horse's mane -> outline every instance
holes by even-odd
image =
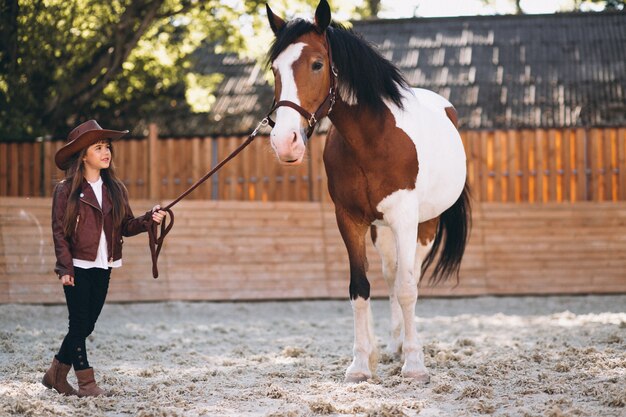
[[[329,41],[331,45],[333,60],[339,74],[339,87],[341,95],[352,95],[356,98],[360,106],[366,106],[376,110],[384,106],[383,100],[388,99],[395,103],[398,107],[402,108],[402,99],[401,88],[408,88],[408,84],[397,67],[385,58],[368,42],[359,35],[340,24],[333,22],[327,29]],[[295,19],[288,22],[278,33],[267,55],[267,64],[273,62],[278,56],[283,51],[300,37],[309,32],[318,30],[311,22],[301,19]]]

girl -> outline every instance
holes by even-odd
[[[121,266],[123,236],[132,236],[146,231],[151,219],[159,225],[166,214],[158,205],[141,217],[134,217],[128,202],[127,189],[116,176],[112,160],[113,154],[111,141],[119,138],[129,132],[102,129],[94,119],[80,125],[70,132],[67,143],[55,154],[55,162],[59,169],[65,170],[67,176],[55,187],[52,210],[52,224],[56,261],[55,270],[63,286],[69,314],[69,330],[42,381],[47,388],[53,388],[63,395],[96,396],[107,394],[95,382],[94,371],[89,365],[85,342],[93,330],[106,298],[111,270]],[[66,377],[73,365],[78,382],[78,392],[68,383]]]

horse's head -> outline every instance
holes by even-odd
[[[326,30],[331,20],[330,8],[326,0],[321,0],[316,10],[314,23],[299,19],[287,22],[273,13],[268,5],[267,10],[269,24],[276,37],[268,55],[268,60],[275,78],[275,90],[276,114],[275,124],[270,134],[271,144],[280,162],[289,165],[301,164],[305,153],[306,142],[316,123],[330,112],[334,99],[334,77],[332,73],[332,56],[329,49]]]

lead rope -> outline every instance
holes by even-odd
[[[149,248],[151,253],[153,278],[158,278],[158,266],[157,268],[158,257],[162,248],[165,238],[172,228],[174,223],[174,215],[171,208],[203,183],[228,162],[232,159],[251,143],[257,135],[260,129],[269,124],[268,115],[262,120],[248,137],[244,143],[242,144],[212,169],[169,204],[165,207],[160,209],[168,213],[169,223],[164,219],[160,225],[160,233],[157,233],[157,224],[151,219],[152,211],[148,211],[144,217],[144,225],[146,223],[149,240]]]

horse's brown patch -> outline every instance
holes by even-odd
[[[397,127],[392,113],[387,109],[377,115],[369,110],[361,110],[362,114],[354,118],[355,109],[339,100],[330,117],[336,129],[330,130],[324,152],[324,160],[328,177],[329,190],[335,204],[340,204],[359,219],[368,224],[377,219],[382,219],[382,214],[376,208],[380,201],[394,192],[403,189],[414,189],[418,171],[417,152],[414,144],[405,132]],[[349,137],[345,137],[338,132],[339,128],[343,132],[349,132]]]
[[[456,129],[457,127],[458,129],[458,116],[457,112],[455,108],[451,106],[445,108],[445,111],[447,116],[452,122]]]
[[[418,230],[418,242],[423,246],[425,246],[432,241],[433,241],[437,232],[439,221],[439,216],[425,222],[419,223]]]

